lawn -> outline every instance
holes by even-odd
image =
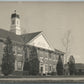
[[[84,76],[0,76],[0,83],[84,83]],[[80,80],[80,78],[81,78],[81,79]],[[77,80],[76,81],[76,79],[77,79]]]

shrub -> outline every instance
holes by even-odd
[[[5,46],[6,45],[4,48],[4,54],[3,55],[1,69],[3,74],[6,76],[12,73],[13,73],[14,69],[15,59],[13,51],[13,48],[11,39],[8,37],[7,38],[5,42]]]
[[[56,70],[57,68],[57,74],[59,75],[63,75],[63,69],[64,71],[63,67],[63,63],[60,55],[58,60]]]
[[[70,56],[69,61],[69,69],[70,75],[74,75],[76,71],[75,66],[75,60],[73,56]]]

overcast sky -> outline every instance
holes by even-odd
[[[84,2],[0,2],[0,28],[7,30],[10,30],[11,18],[10,18],[12,13],[16,10],[18,11],[16,12],[20,14],[21,26],[22,30],[27,33],[30,32],[32,32],[43,31],[46,35],[48,39],[53,46],[53,47],[57,49],[65,51],[63,45],[62,40],[69,29],[71,32],[71,42],[70,46],[71,50],[71,54],[75,57],[76,61],[76,62],[80,62],[84,63]]]

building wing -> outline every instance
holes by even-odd
[[[23,43],[23,42],[22,38],[18,35],[17,35],[14,33],[6,30],[0,29],[0,38],[3,39],[7,39],[5,38],[10,37],[11,40],[17,42]]]

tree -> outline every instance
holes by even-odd
[[[27,48],[26,44],[23,45],[24,57],[24,62],[27,61],[28,61],[27,54]]]
[[[8,36],[5,42],[5,46],[6,45],[4,48],[4,52],[2,60],[2,64],[1,69],[3,74],[6,76],[12,73],[14,70],[15,59],[14,55],[12,42],[10,38]]]
[[[29,62],[27,57],[24,62],[23,71],[23,75],[29,75]]]
[[[59,75],[63,75],[63,69],[64,71],[63,67],[63,63],[61,57],[62,56],[59,56],[56,69],[57,71],[58,76]]]
[[[75,73],[75,60],[73,56],[71,55],[69,59],[69,69],[70,75],[74,75]]]
[[[24,62],[26,61],[26,59],[28,60],[27,56],[28,54],[27,54],[27,46],[26,43],[27,43],[27,36],[26,36],[27,35],[26,33],[27,33],[27,30],[23,28],[22,28],[22,35],[21,36],[23,40]],[[24,64],[25,64],[25,63]]]
[[[31,47],[29,60],[29,74],[32,75],[38,75],[39,73],[39,62],[36,49],[35,47]]]
[[[65,64],[67,64],[67,59],[69,55],[70,51],[70,47],[71,39],[71,32],[72,31],[68,30],[65,36],[62,40],[63,45],[65,49]]]
[[[32,75],[38,75],[39,73],[39,63],[38,58],[34,57],[36,58],[33,58],[33,59],[29,61],[29,74]]]
[[[24,63],[26,61],[27,57],[27,50],[26,39],[27,39],[25,34],[21,36],[23,40],[23,45],[24,57]]]
[[[31,46],[30,49],[29,58],[30,60],[34,58],[38,58],[37,53],[37,51],[35,47],[33,46]]]
[[[23,71],[29,72],[27,71],[29,71],[29,64],[27,54],[27,49],[26,40],[25,33],[22,37],[24,44],[23,45],[24,57],[24,64]]]
[[[29,62],[27,58],[24,63],[23,71],[29,71]]]

